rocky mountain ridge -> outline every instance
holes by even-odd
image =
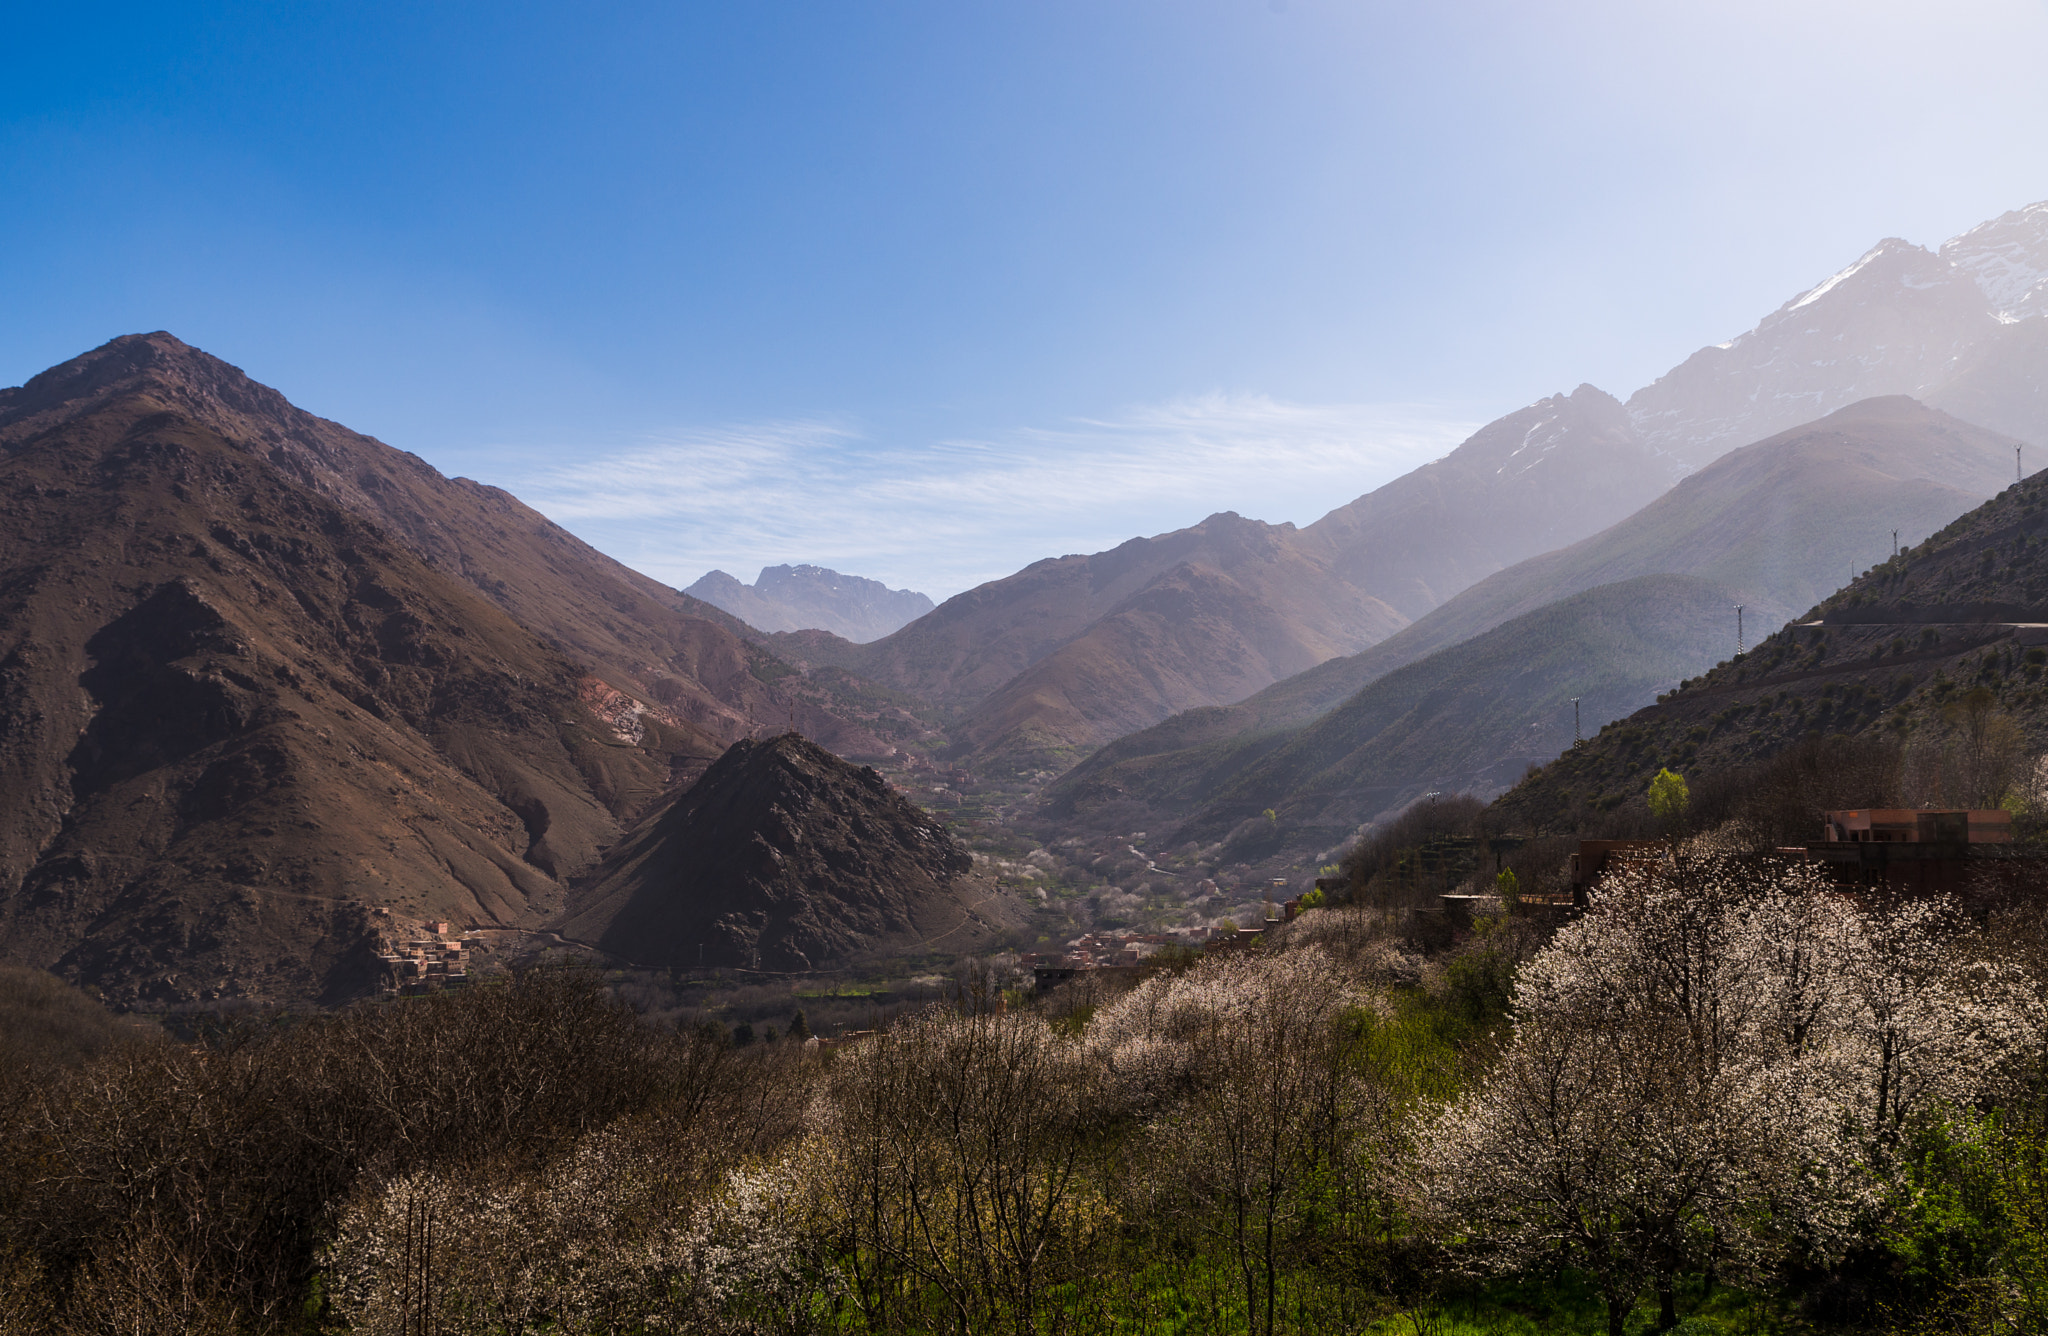
[[[684,591],[686,595],[714,605],[764,632],[784,632],[817,629],[858,644],[881,638],[934,609],[930,597],[912,590],[892,590],[879,581],[847,575],[814,565],[782,565],[763,568],[751,587],[720,569],[709,572]]]
[[[2006,213],[1931,249],[1888,237],[1849,265],[1788,302],[1731,341],[1703,348],[1628,400],[1629,415],[1645,441],[1686,471],[1700,467],[1729,449],[1777,433],[1859,400],[1903,394],[2034,444],[2047,444],[2048,337],[2035,317],[2048,307],[2048,201]]]

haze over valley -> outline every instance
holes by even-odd
[[[1275,877],[1299,880],[1427,794],[1498,795],[1535,768],[1733,655],[1737,603],[1757,640],[2009,487],[2048,418],[2033,408],[2048,360],[2034,295],[2048,279],[2048,206],[2029,206],[1929,250],[1890,241],[1624,400],[1585,384],[1485,425],[1453,450],[1297,528],[1221,510],[1199,524],[1088,555],[1051,556],[942,602],[813,565],[770,566],[751,587],[719,571],[680,592],[610,560],[490,485],[445,477],[415,457],[316,417],[171,334],[127,335],[0,394],[11,546],[7,636],[6,954],[135,1005],[224,998],[335,999],[378,986],[377,950],[406,920],[454,919],[537,946],[575,942],[625,961],[808,970],[875,957],[891,940],[993,949],[1055,923],[1111,918],[1201,932]],[[924,804],[969,843],[927,871],[855,873],[841,890],[756,890],[708,844],[745,830],[822,849],[824,814],[865,789],[809,761],[779,781],[805,790],[711,822],[685,814],[769,780],[717,779],[728,746],[796,732],[837,765],[879,767],[872,802]],[[1143,842],[1177,859],[1105,877],[1097,850]],[[890,865],[858,840],[833,868]],[[888,904],[833,927],[870,884]],[[916,819],[875,810],[853,826],[871,832]]]

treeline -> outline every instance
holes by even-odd
[[[539,971],[461,992],[222,1027],[192,1043],[44,1023],[0,1091],[0,1329],[12,1333],[881,1333],[1230,1332],[1763,1330],[1774,1324],[1991,1332],[2048,1330],[2048,1116],[2041,1055],[2048,1028],[2048,955],[2035,906],[1970,919],[1946,902],[1860,903],[1827,890],[1795,867],[1686,854],[1657,871],[1609,881],[1588,913],[1547,933],[1526,917],[1486,916],[1460,934],[1418,909],[1358,902],[1310,911],[1261,948],[1178,963],[1113,996],[1033,1002],[980,987],[841,1049],[731,1043],[711,1029],[650,1023],[580,970]]]
[[[1577,807],[1541,822],[1508,798],[1489,805],[1465,794],[1422,802],[1377,828],[1343,857],[1340,877],[1352,899],[1387,906],[1425,907],[1446,891],[1491,892],[1498,872],[1510,869],[1523,892],[1566,893],[1568,860],[1581,840],[1681,840],[1725,854],[1762,853],[1821,840],[1826,812],[1871,808],[2002,808],[2010,812],[2015,842],[2048,846],[2048,759],[2029,749],[2009,719],[1979,695],[1970,695],[1952,712],[1956,728],[1938,746],[1887,737],[1810,734],[1763,761],[1686,773],[1681,807],[1663,814],[1652,810],[1647,788],[1614,805]]]

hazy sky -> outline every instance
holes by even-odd
[[[1225,510],[1302,523],[1448,447],[1477,422],[1587,380],[1624,396],[1702,344],[1726,339],[1889,234],[1928,244],[2048,194],[2048,7],[2002,2],[1337,3],[1332,0],[730,0],[717,4],[159,4],[13,7],[0,51],[0,383],[11,384],[119,333],[164,328],[239,365],[307,407],[524,497],[622,559],[679,584],[718,564],[749,580],[761,563],[810,560],[944,595],[1042,556],[1103,547]]]

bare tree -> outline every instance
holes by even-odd
[[[934,1013],[900,1025],[838,1058],[818,1118],[825,1183],[849,1242],[852,1291],[874,1326],[890,1318],[901,1280],[910,1280],[939,1296],[947,1325],[963,1332],[1005,1327],[1023,1334],[1041,1330],[1048,1293],[1085,1263],[1087,1244],[1104,1217],[1080,1170],[1092,1135],[1083,1117],[1090,1075],[1074,1044],[1037,1017],[985,1013],[962,1016]]]

